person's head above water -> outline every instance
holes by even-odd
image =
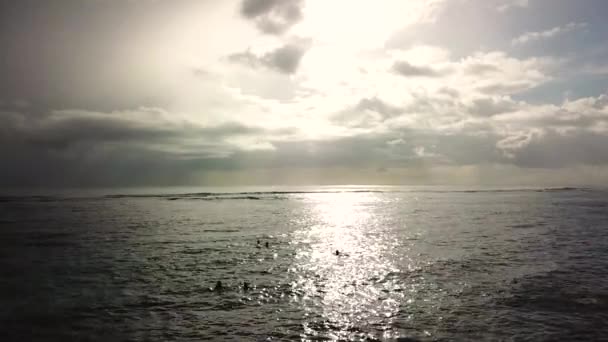
[[[335,255],[339,255],[340,254],[339,250],[336,250],[335,253]]]
[[[223,286],[221,281],[218,280],[216,283],[215,288],[215,290],[221,290]]]

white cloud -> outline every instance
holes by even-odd
[[[536,32],[527,32],[518,37],[517,37],[512,40],[512,45],[520,45],[528,43],[535,41],[552,38],[558,35],[586,28],[588,25],[585,23],[581,23],[571,22],[564,26],[558,26],[544,31]]]

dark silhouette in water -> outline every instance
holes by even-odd
[[[336,250],[335,253],[336,256],[339,256],[340,254],[339,250]]]
[[[249,284],[248,282],[244,282],[243,285],[243,289],[244,291],[248,291],[250,288]]]
[[[269,243],[267,242],[265,242],[265,247],[268,248],[269,248]]]
[[[223,290],[223,286],[221,281],[218,280],[216,283],[214,290],[214,291],[221,292]]]
[[[256,248],[261,248],[260,242],[259,238],[257,241]]]

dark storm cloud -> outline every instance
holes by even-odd
[[[296,72],[300,62],[307,50],[306,44],[301,44],[291,43],[260,56],[254,54],[250,51],[230,55],[227,59],[232,62],[254,67],[262,66],[285,74],[291,74]]]
[[[424,66],[417,66],[413,65],[406,61],[398,61],[393,64],[391,69],[393,72],[406,77],[438,77],[443,75],[442,73],[430,67]]]
[[[0,122],[2,135],[0,139],[5,145],[24,145],[43,150],[67,150],[81,146],[87,146],[95,148],[107,144],[116,144],[123,143],[156,146],[160,145],[181,147],[191,145],[192,140],[206,143],[215,146],[227,137],[265,134],[278,132],[257,127],[246,126],[238,123],[227,123],[215,126],[205,127],[186,122],[178,123],[168,121],[159,116],[164,113],[156,109],[147,109],[143,108],[134,113],[103,113],[80,111],[58,111],[42,115],[34,116],[17,112],[1,112]],[[277,133],[290,133],[286,130]]]
[[[27,146],[0,146],[0,153],[8,166],[0,169],[0,186],[42,186],[46,187],[77,186],[126,186],[149,185],[182,185],[199,183],[198,173],[208,170],[232,169],[236,167],[231,159],[216,156],[210,152],[206,157],[200,151],[196,157],[185,158],[175,153],[152,149],[137,145],[124,145],[119,148],[111,146],[101,149],[82,149],[65,152],[49,151]],[[201,146],[205,148],[219,150],[219,146]]]
[[[288,128],[272,130],[230,122],[214,126],[201,126],[192,123],[169,121],[162,116],[168,114],[160,110],[143,108],[134,113],[128,112],[105,113],[81,111],[57,111],[36,115],[13,111],[0,111],[0,154],[3,166],[0,170],[0,186],[85,186],[186,184],[201,181],[195,179],[203,171],[239,167],[238,160],[230,157],[240,149],[228,142],[230,138],[290,134],[294,131]]]
[[[277,35],[283,33],[296,23],[302,19],[302,12],[301,10],[302,0],[243,0],[241,7],[241,14],[246,18],[254,21],[258,29],[264,33]]]

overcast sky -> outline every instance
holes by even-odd
[[[608,1],[602,0],[113,0],[0,0],[0,184],[18,186],[84,186],[271,184],[505,184],[513,185],[608,184]]]

